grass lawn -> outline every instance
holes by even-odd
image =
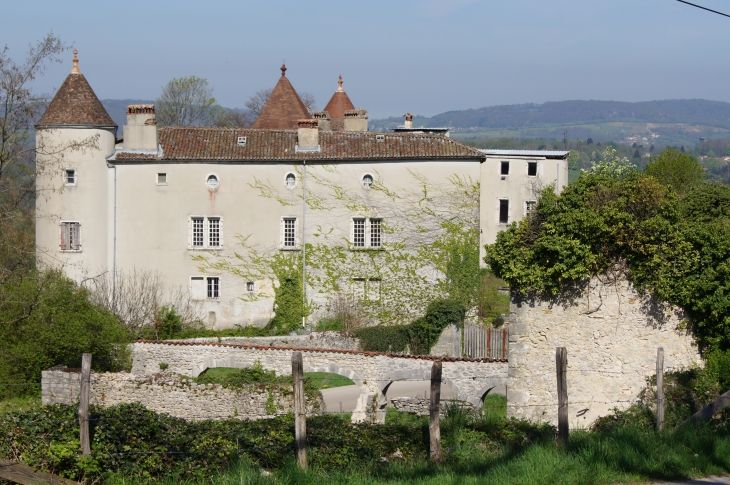
[[[355,385],[355,383],[350,379],[344,376],[338,374],[322,372],[304,372],[304,378],[310,378],[316,385],[318,389],[323,389],[340,387],[344,386]]]
[[[0,415],[15,411],[25,411],[37,408],[41,406],[41,399],[40,394],[36,396],[28,396],[9,398],[0,401]]]

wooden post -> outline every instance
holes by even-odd
[[[90,446],[89,423],[89,403],[90,377],[92,354],[85,352],[82,356],[82,365],[80,393],[79,407],[78,412],[80,428],[80,440],[82,451],[82,455],[89,455],[91,452]]]
[[[292,371],[294,402],[295,424],[295,446],[298,464],[300,468],[307,469],[307,452],[306,429],[306,411],[303,384],[303,360],[301,352],[294,352],[292,356]]]
[[[441,445],[440,440],[440,397],[442,370],[442,361],[435,361],[432,366],[431,377],[430,419],[429,431],[430,433],[430,458],[435,464],[440,465],[442,461]]]
[[[568,398],[566,374],[567,372],[567,351],[565,347],[558,347],[556,350],[557,389],[558,393],[558,436],[559,440],[563,445],[567,445],[569,432],[568,417]]]
[[[656,372],[657,394],[657,405],[656,420],[657,430],[660,431],[663,429],[665,409],[664,388],[664,378],[663,374],[664,358],[664,349],[660,346],[657,351]]]

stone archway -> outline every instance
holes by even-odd
[[[488,379],[484,386],[479,389],[475,396],[471,396],[466,400],[477,408],[481,408],[487,395],[496,387],[501,386],[506,386],[508,379],[504,377],[494,377]]]

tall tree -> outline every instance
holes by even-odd
[[[664,185],[671,186],[680,194],[686,193],[693,187],[701,183],[705,178],[704,168],[695,157],[672,148],[668,148],[660,153],[660,155],[652,158],[645,168],[644,173],[653,177]]]
[[[213,94],[213,89],[206,79],[193,76],[174,78],[164,86],[160,97],[156,99],[156,120],[160,125],[171,126],[212,126],[218,124],[220,119],[224,114],[224,109],[217,104]]]
[[[32,89],[33,81],[45,72],[49,63],[60,62],[59,55],[68,48],[63,42],[51,33],[29,48],[25,59],[19,63],[10,58],[7,45],[0,53],[0,285],[8,275],[32,266],[34,251],[32,202],[34,191],[36,151],[44,151],[35,147],[33,126],[45,109],[49,101],[49,96],[35,94]]]

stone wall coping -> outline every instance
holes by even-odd
[[[470,358],[404,354],[385,352],[313,348],[300,348],[289,346],[271,346],[248,344],[234,344],[214,342],[161,341],[149,340],[138,340],[134,343],[179,346],[212,346],[227,347],[249,349],[283,351],[298,351],[306,353],[333,353],[359,355],[370,357],[374,357],[381,356],[391,358],[402,358],[418,360],[424,360],[448,362],[475,362],[506,363],[508,359]]]

